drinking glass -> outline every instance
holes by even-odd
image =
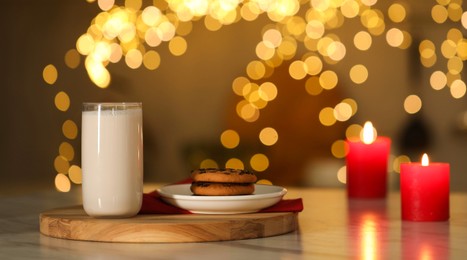
[[[142,118],[142,103],[136,102],[129,103],[83,103],[82,110],[82,165],[83,181],[82,185],[83,205],[85,212],[92,217],[117,218],[132,217],[138,213],[142,204],[143,182],[143,141]]]

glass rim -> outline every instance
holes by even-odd
[[[86,105],[103,105],[107,106],[120,105],[126,105],[130,106],[135,105],[140,105],[143,103],[141,102],[84,102],[81,104]]]
[[[135,109],[142,108],[142,102],[83,102],[82,105],[82,110],[85,111],[110,110],[118,110]]]

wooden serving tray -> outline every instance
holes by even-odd
[[[84,212],[83,207],[80,205],[71,207],[61,208],[46,211],[40,214],[40,232],[45,235],[57,238],[77,240],[109,242],[125,242],[142,243],[165,242],[195,242],[218,241],[235,240],[268,237],[283,234],[294,231],[298,228],[298,213],[291,212],[269,213],[259,213],[224,215],[185,214],[171,215],[138,215],[132,218],[118,219],[103,219],[90,217]]]

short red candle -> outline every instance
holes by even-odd
[[[419,163],[402,163],[400,167],[401,171],[400,187],[401,191],[402,219],[412,221],[445,221],[449,219],[449,213],[450,165],[447,163],[430,163],[426,167]]]
[[[368,144],[360,141],[347,141],[348,151],[346,158],[347,174],[347,193],[350,198],[384,198],[387,193],[387,166],[390,149],[391,141],[388,137],[377,137],[373,142]],[[371,131],[373,131],[373,126],[369,124]]]

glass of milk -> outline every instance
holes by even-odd
[[[132,217],[138,213],[142,204],[143,182],[143,141],[142,118],[142,103],[83,103],[82,112],[82,169],[83,177],[82,181],[83,205],[87,214],[93,217],[110,218],[117,218]]]

